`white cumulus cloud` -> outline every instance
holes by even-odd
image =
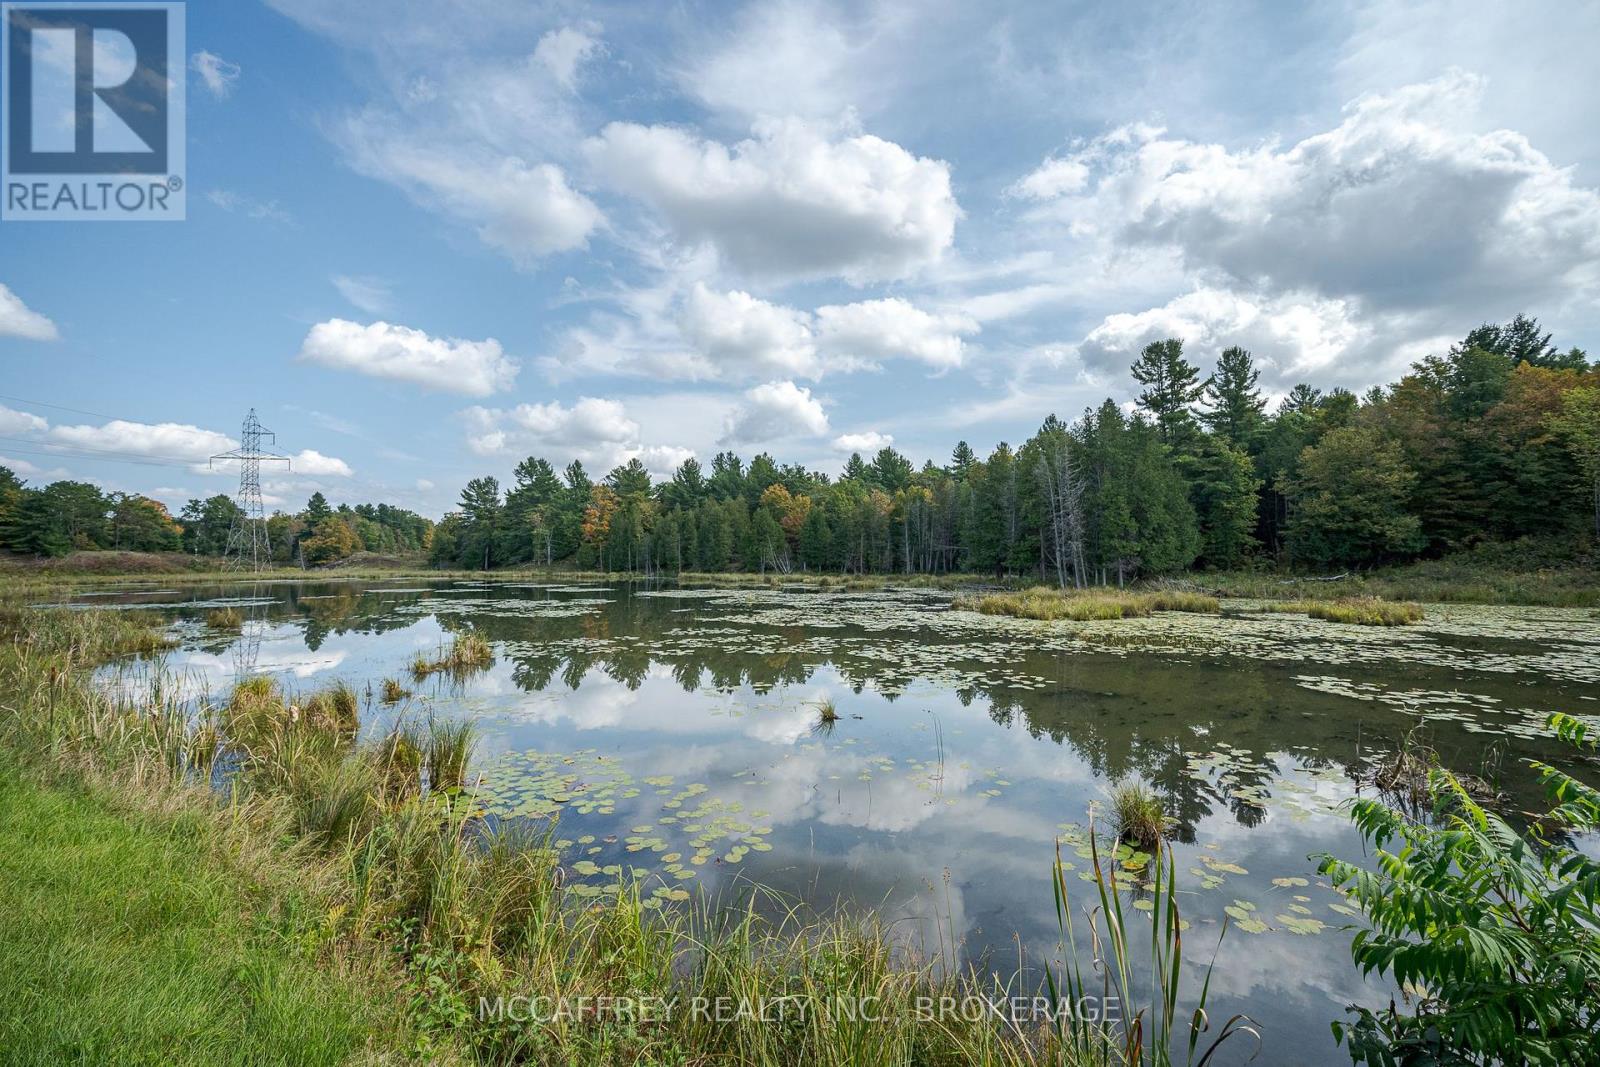
[[[0,282],[0,337],[9,336],[32,340],[47,341],[57,340],[59,335],[55,324],[45,316],[29,309],[17,295],[4,284]]]
[[[1041,212],[1064,220],[1078,233],[1096,233],[1123,246],[1172,248],[1190,269],[1227,283],[1278,293],[1303,290],[1326,298],[1358,298],[1366,308],[1452,308],[1481,317],[1485,310],[1559,306],[1576,295],[1591,302],[1600,297],[1600,197],[1514,131],[1473,129],[1483,79],[1457,71],[1432,81],[1354,100],[1336,127],[1283,148],[1274,143],[1239,149],[1184,140],[1150,127],[1127,127],[1023,178],[1019,187],[1048,198]],[[1055,179],[1069,163],[1084,168],[1085,180],[1075,186]]]
[[[789,437],[826,435],[829,427],[827,416],[820,401],[806,388],[798,386],[792,381],[783,380],[764,383],[745,392],[739,405],[728,419],[723,441],[732,444],[751,444]]]
[[[832,445],[838,451],[848,453],[852,452],[867,455],[874,454],[884,448],[892,446],[894,440],[893,436],[875,431],[842,434],[833,440]]]
[[[677,127],[613,122],[583,145],[592,168],[607,184],[650,205],[684,244],[710,243],[729,265],[762,277],[842,276],[856,282],[904,277],[940,259],[951,245],[960,211],[952,191],[948,163],[915,156],[896,144],[868,134],[832,139],[823,128],[795,119],[758,122],[751,137],[729,147]]]
[[[540,454],[560,467],[572,458],[581,461],[597,479],[612,468],[637,458],[657,477],[664,477],[695,453],[690,449],[669,445],[644,445],[640,438],[640,427],[621,402],[609,398],[581,397],[569,406],[557,401],[538,404],[520,404],[507,410],[475,406],[463,411],[469,448],[478,455],[516,457]]]
[[[292,470],[296,475],[351,477],[353,472],[349,465],[341,459],[324,455],[315,450],[305,449],[292,456]]]
[[[979,324],[963,316],[931,314],[897,297],[855,303],[820,307],[816,314],[819,336],[822,344],[841,355],[873,361],[881,359],[910,358],[940,369],[960,366],[964,353],[963,334],[976,332]]]
[[[808,317],[798,310],[764,301],[743,291],[717,292],[697,282],[686,300],[682,321],[683,334],[690,345],[718,370],[754,376],[782,375],[812,377],[818,373],[820,364]]]
[[[99,451],[131,454],[156,459],[179,460],[202,464],[211,456],[236,448],[236,441],[227,435],[188,424],[166,422],[151,424],[120,420],[113,420],[100,425],[57,425],[48,431],[47,439],[52,443],[88,452]]]
[[[494,338],[478,341],[432,337],[422,331],[381,321],[364,325],[339,318],[314,325],[303,342],[298,359],[371,376],[421,385],[428,388],[482,397],[512,387],[519,369]]]
[[[0,404],[0,435],[24,435],[44,432],[48,427],[48,421],[32,413],[16,410]]]
[[[397,185],[424,206],[447,213],[473,226],[482,242],[525,264],[551,254],[585,247],[590,233],[603,221],[600,210],[589,198],[571,187],[562,168],[550,162],[530,162],[517,155],[416,134],[403,124],[368,112],[347,120],[337,135],[354,170]]]

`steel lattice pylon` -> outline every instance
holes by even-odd
[[[262,439],[266,438],[275,443],[275,435],[261,425],[252,407],[243,424],[239,448],[211,457],[211,463],[228,460],[238,460],[241,465],[240,487],[235,501],[239,510],[231,524],[223,561],[227,568],[259,571],[270,564],[271,556],[260,484],[260,467],[263,462],[283,462],[288,469],[289,457],[261,450]]]

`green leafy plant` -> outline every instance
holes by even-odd
[[[1469,789],[1452,773],[1436,768],[1428,775],[1433,817],[1415,820],[1372,798],[1355,802],[1352,819],[1376,851],[1377,871],[1320,854],[1319,870],[1363,909],[1370,926],[1355,936],[1351,954],[1364,972],[1386,975],[1408,993],[1406,1006],[1392,1002],[1380,1011],[1351,1006],[1354,1022],[1332,1024],[1336,1039],[1346,1044],[1354,1062],[1376,1064],[1568,1064],[1600,1061],[1600,864],[1568,843],[1571,836],[1600,829],[1600,791],[1547,764],[1529,760],[1552,804],[1524,835],[1474,800]],[[1586,724],[1569,716],[1555,715],[1548,722],[1557,737],[1585,754],[1598,748]]]

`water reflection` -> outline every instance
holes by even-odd
[[[735,826],[687,876],[714,894],[751,879],[819,906],[874,904],[912,941],[942,958],[991,959],[1004,970],[1050,960],[1057,942],[1047,874],[1057,833],[1105,800],[1109,783],[1135,776],[1152,784],[1174,821],[1194,956],[1208,955],[1227,905],[1248,901],[1271,929],[1258,935],[1231,932],[1219,951],[1213,1011],[1249,1010],[1303,1062],[1342,1062],[1334,1047],[1306,1041],[1353,1000],[1376,1005],[1388,996],[1350,968],[1341,898],[1317,882],[1308,852],[1360,855],[1360,843],[1340,809],[1369,763],[1428,715],[1444,760],[1474,770],[1497,744],[1513,756],[1554,754],[1517,724],[1597,695],[1578,648],[1600,647],[1600,625],[1583,613],[1455,614],[1391,639],[1313,628],[1286,616],[1163,620],[1102,632],[1004,624],[951,611],[940,594],[692,590],[636,585],[422,583],[411,580],[264,584],[253,589],[254,667],[302,684],[338,676],[361,689],[402,673],[412,657],[469,630],[494,642],[494,666],[466,680],[435,676],[399,707],[368,706],[367,730],[382,730],[393,715],[474,715],[484,731],[478,766],[505,790],[504,810],[560,810],[563,838],[594,837],[583,854],[597,864],[649,865],[698,852],[704,824]],[[230,684],[241,637],[206,629],[205,612],[240,590],[221,588],[94,598],[93,603],[160,610],[177,620],[185,642],[173,665],[215,694]],[[588,807],[551,797],[535,775],[497,770],[526,753],[593,753],[577,761],[607,759],[633,784]],[[842,717],[830,733],[816,731],[815,707],[832,700]],[[1525,777],[1505,780],[1513,809],[1534,803]],[[1326,929],[1296,935],[1287,920],[1307,913]],[[1127,634],[1169,642],[1161,651],[1127,644]],[[737,855],[728,846],[743,839],[768,846]],[[628,836],[661,841],[629,852]]]

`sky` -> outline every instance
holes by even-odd
[[[1600,71],[1600,3],[960,3],[539,4],[468,0],[195,0],[187,4],[188,219],[180,223],[0,223],[0,460],[34,485],[69,476],[180,505],[236,487],[236,468],[207,469],[206,456],[232,448],[252,407],[290,461],[263,469],[267,505],[296,511],[315,490],[334,502],[385,502],[439,517],[481,473],[507,481],[520,458],[580,459],[593,476],[637,456],[658,476],[727,448],[836,473],[851,453],[892,445],[917,461],[944,462],[958,439],[980,452],[1028,437],[1046,417],[1133,395],[1126,367],[1147,341],[1175,335],[1205,372],[1228,344],[1251,349],[1272,397],[1301,382],[1358,389],[1390,381],[1480,323],[1536,314],[1559,344],[1600,353]]]

